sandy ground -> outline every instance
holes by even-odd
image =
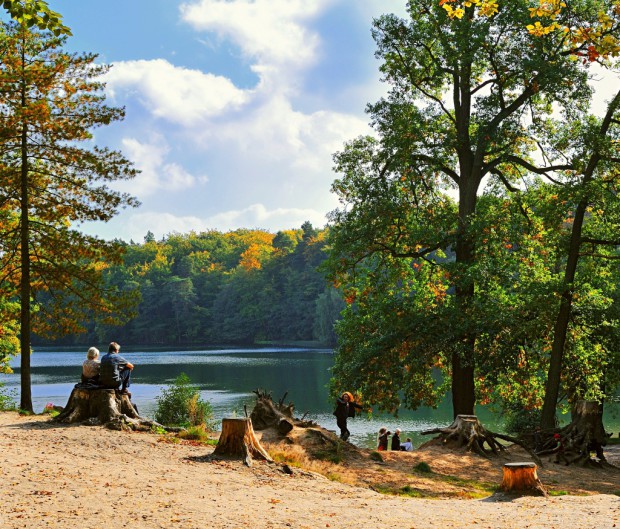
[[[575,495],[544,498],[528,497],[499,501],[497,495],[482,500],[405,498],[380,494],[367,487],[357,487],[329,480],[316,474],[295,470],[293,475],[284,474],[279,465],[256,462],[250,469],[238,462],[205,462],[203,458],[212,451],[212,447],[165,443],[155,434],[117,432],[97,427],[52,425],[44,417],[21,417],[14,413],[0,413],[0,529],[24,529],[52,527],[73,529],[122,527],[143,528],[313,528],[395,528],[402,529],[475,527],[492,529],[515,528],[602,529],[620,527],[620,497],[612,494]],[[599,485],[584,481],[589,493],[620,488],[620,474],[605,474]],[[380,468],[384,477],[390,475],[389,459],[399,458],[394,453]],[[542,480],[552,479],[562,486],[561,477],[539,473]],[[462,459],[457,462],[459,466],[477,465]]]

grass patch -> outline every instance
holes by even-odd
[[[369,454],[369,458],[374,461],[381,462],[385,461],[381,453],[377,451],[371,451]]]
[[[429,464],[425,462],[419,462],[413,467],[414,471],[421,473],[431,473],[433,472]]]
[[[617,437],[613,438],[608,438],[607,441],[607,445],[620,445],[620,437]]]
[[[569,494],[567,491],[563,490],[549,490],[548,493],[549,496],[564,496]]]
[[[433,472],[429,465],[423,461],[414,466],[414,473],[423,475],[428,478],[437,481],[450,484],[462,490],[456,494],[448,494],[462,497],[476,499],[487,497],[496,492],[499,488],[498,484],[471,479],[468,479],[450,475],[440,474]]]
[[[180,439],[196,441],[206,445],[216,445],[218,440],[211,439],[209,430],[208,432],[204,425],[199,425],[197,426],[192,426],[188,427],[185,431],[179,432],[177,435]]]
[[[391,487],[387,485],[381,484],[374,484],[371,488],[377,492],[382,494],[398,496],[421,498],[427,498],[434,497],[434,495],[416,488],[406,485],[402,487]]]
[[[312,452],[312,456],[317,459],[335,464],[339,464],[343,462],[344,458],[343,451],[343,443],[339,441],[331,446],[324,448],[319,449]]]
[[[613,494],[617,496],[620,496],[620,489],[613,491]]]
[[[275,462],[282,464],[288,464],[289,466],[320,474],[333,481],[350,484],[358,484],[354,475],[349,472],[341,465],[335,464],[327,459],[315,459],[315,453],[308,453],[299,445],[280,445],[264,445],[268,452]]]

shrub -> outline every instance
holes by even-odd
[[[162,424],[170,426],[194,426],[203,425],[210,428],[212,427],[213,410],[209,402],[201,400],[198,386],[192,385],[189,378],[185,373],[181,373],[170,386],[162,390],[162,394],[156,398],[157,402],[157,408],[155,412],[155,420]]]
[[[527,409],[517,406],[510,406],[505,411],[505,429],[508,433],[522,436],[536,430],[540,423],[541,410],[537,409]]]
[[[414,466],[414,470],[421,473],[432,473],[432,470],[429,464],[425,462],[422,461],[420,462]]]
[[[13,411],[17,409],[17,406],[15,400],[17,397],[16,391],[7,389],[1,381],[0,383],[0,411]]]

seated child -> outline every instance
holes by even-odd
[[[405,442],[401,443],[400,450],[403,451],[413,451],[412,441],[411,438],[407,438]]]
[[[87,353],[87,359],[83,362],[81,379],[82,383],[99,384],[100,365],[99,356],[99,350],[94,347],[90,347]]]

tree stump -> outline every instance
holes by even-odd
[[[129,396],[113,389],[74,387],[67,403],[62,412],[52,420],[66,424],[86,422],[92,425],[102,424],[108,428],[118,430],[125,429],[140,430],[147,431],[156,425],[169,431],[178,431],[178,428],[167,428],[155,422],[139,416],[130,400]]]
[[[262,430],[273,427],[276,428],[281,435],[285,435],[291,431],[294,427],[294,416],[293,418],[294,405],[291,401],[288,405],[284,405],[284,401],[286,394],[277,403],[273,401],[271,395],[259,389],[254,391],[257,397],[257,400],[254,408],[250,416],[253,425],[256,430]]]
[[[513,437],[493,432],[486,430],[475,415],[457,415],[452,424],[446,428],[437,428],[421,432],[422,435],[435,434],[441,434],[429,443],[435,443],[439,442],[447,447],[459,449],[464,447],[468,451],[472,451],[484,457],[488,457],[489,454],[497,455],[506,448],[496,439],[501,439],[518,445],[525,449],[534,459],[538,464],[542,466],[542,462],[524,443]]]
[[[530,494],[547,496],[547,492],[538,477],[536,471],[537,467],[535,463],[531,462],[516,462],[512,463],[507,463],[503,465],[503,479],[501,484],[501,488],[504,492],[511,493]]]
[[[251,466],[253,457],[271,462],[273,461],[269,454],[265,451],[256,437],[253,428],[251,418],[224,418],[222,421],[222,431],[217,445],[211,457],[215,459],[219,457],[232,458],[241,458],[247,466]]]

